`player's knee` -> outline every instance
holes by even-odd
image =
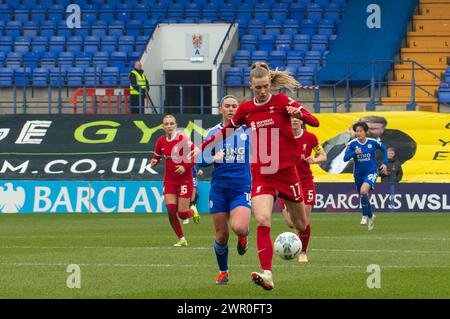
[[[186,219],[190,218],[192,214],[191,211],[180,211],[178,214],[181,219]]]
[[[235,225],[234,227],[233,225],[233,230],[236,235],[239,236],[246,236],[248,228],[249,227],[246,227],[242,225]]]
[[[166,204],[166,208],[168,213],[176,213],[177,209],[177,205],[175,204]]]
[[[216,233],[215,241],[222,245],[227,243],[229,237],[227,232],[220,232]]]
[[[258,225],[258,226],[269,227],[270,227],[271,221],[269,216],[255,216],[256,221]]]

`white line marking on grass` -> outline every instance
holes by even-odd
[[[193,268],[191,267],[202,268],[210,268],[216,266],[212,264],[142,264],[102,263],[90,263],[86,264],[80,263],[76,265],[87,267],[107,267],[130,268],[169,268],[174,267],[178,268],[182,267]],[[326,268],[334,268],[365,269],[367,265],[316,265],[312,264],[304,265],[299,265],[295,262],[290,264],[278,265],[279,264],[274,265],[274,268]],[[68,263],[28,263],[24,262],[18,263],[0,263],[0,266],[36,267],[47,267],[51,266],[60,267],[67,267]],[[450,265],[425,265],[421,266],[413,265],[381,265],[382,270],[388,268],[397,269],[407,269],[436,268],[450,268]],[[254,264],[250,265],[244,264],[239,264],[232,267],[250,268],[255,266]]]
[[[98,249],[115,249],[138,250],[165,250],[169,249],[178,250],[182,249],[187,250],[213,250],[212,246],[204,247],[206,246],[185,247],[161,246],[144,246],[140,247],[132,246],[27,246],[13,245],[9,246],[0,246],[0,249],[50,249]],[[446,254],[450,254],[450,251],[420,250],[411,250],[369,249],[330,249],[328,248],[324,249],[312,248],[311,251],[324,252],[341,252],[364,253],[407,253],[405,254],[415,253]],[[234,249],[230,247],[229,249]]]

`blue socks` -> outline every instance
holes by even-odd
[[[219,266],[219,270],[222,272],[228,271],[228,244],[224,244],[222,245],[218,243],[215,240],[214,245],[214,249],[216,256],[217,262]]]
[[[361,199],[362,211],[363,216],[368,216],[368,218],[372,218],[373,215],[368,195],[361,195]]]

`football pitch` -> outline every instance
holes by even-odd
[[[185,299],[208,298],[220,299],[275,298],[291,299],[310,298],[450,298],[450,215],[445,213],[377,213],[375,229],[371,232],[359,225],[360,213],[312,213],[312,234],[309,247],[309,264],[301,265],[296,260],[286,261],[274,256],[273,268],[275,287],[274,291],[265,291],[251,283],[250,272],[260,270],[256,249],[256,228],[253,216],[249,250],[244,256],[238,256],[236,248],[236,236],[230,233],[230,283],[219,287],[214,284],[218,271],[213,250],[214,231],[209,214],[203,214],[200,224],[183,225],[189,247],[172,247],[176,240],[165,214],[0,214],[0,298],[181,298]],[[273,239],[280,233],[289,230],[279,213],[274,213],[271,235]],[[72,264],[79,265],[79,288],[68,288],[67,281],[73,275],[67,267]],[[373,282],[374,275],[369,265],[378,265],[381,271],[377,274],[380,288],[369,288],[367,282]]]

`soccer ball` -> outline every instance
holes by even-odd
[[[295,234],[291,232],[284,232],[279,235],[276,239],[274,243],[274,253],[281,258],[286,260],[290,260],[296,258],[300,253],[302,248],[302,244],[300,238]]]

